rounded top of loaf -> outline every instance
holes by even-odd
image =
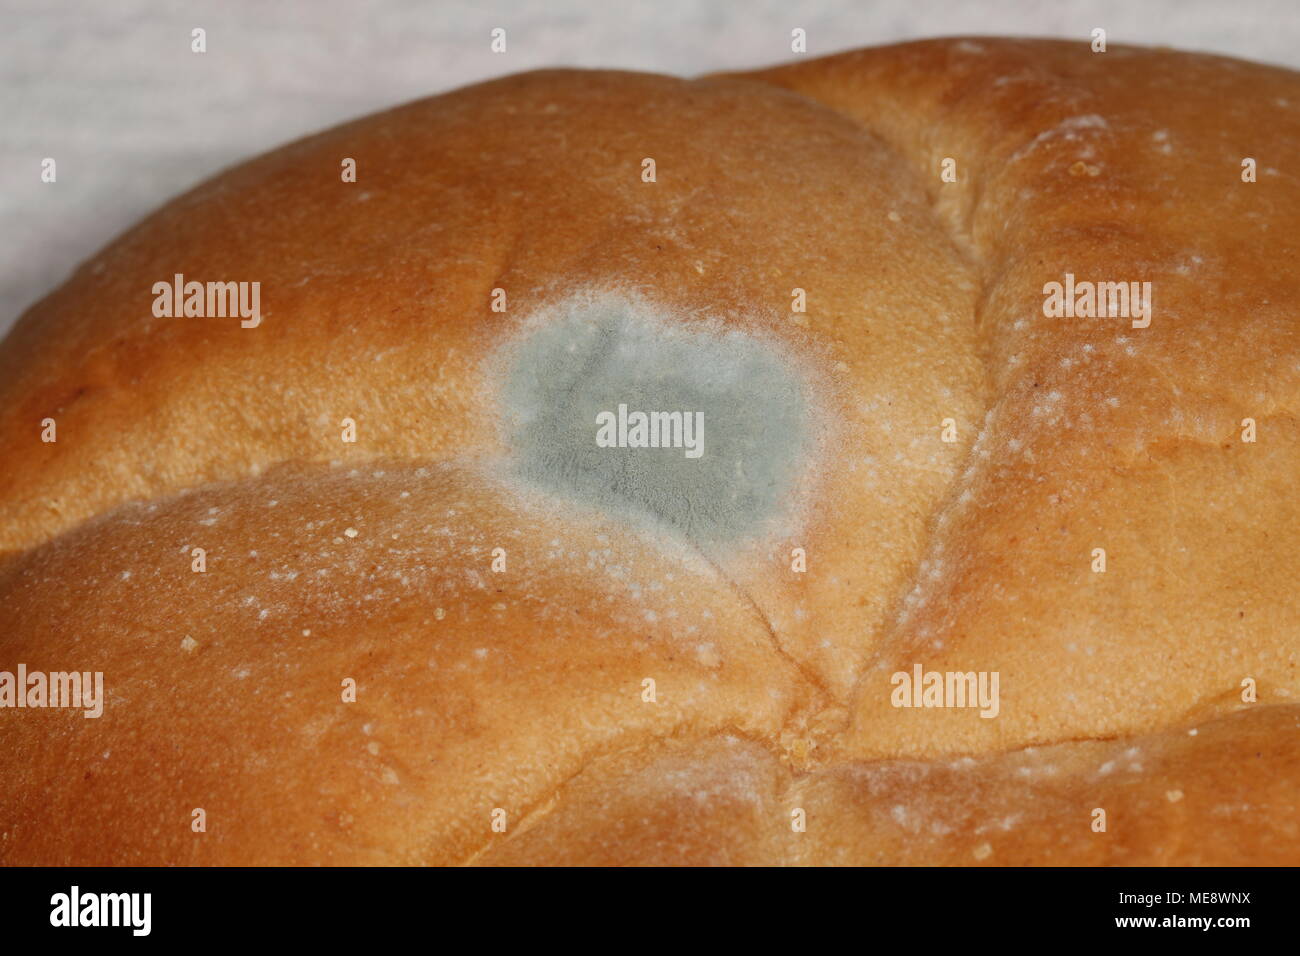
[[[1291,583],[1300,523],[1291,489],[1300,453],[1300,268],[1294,247],[1300,189],[1285,160],[1300,153],[1300,78],[1290,71],[1175,51],[982,38],[927,41],[694,80],[612,71],[544,70],[480,84],[355,121],[254,159],[176,199],[105,249],[23,317],[0,347],[0,600],[10,613],[0,667],[105,673],[103,718],[29,709],[4,727],[0,860],[13,863],[522,862],[1295,862],[1269,828],[1295,822],[1299,607]],[[622,407],[701,420],[701,450],[598,446],[596,416]],[[896,677],[916,672],[999,674],[997,716],[966,707],[898,707]],[[256,284],[257,318],[159,314],[158,297],[194,281]],[[1086,314],[1086,283],[1126,297],[1127,315]],[[1087,815],[1100,804],[1132,823],[1097,835]],[[1172,836],[1211,818],[1219,835],[1186,846]],[[1071,315],[1049,315],[1052,284],[1071,290]],[[188,825],[200,805],[213,822],[205,835]]]

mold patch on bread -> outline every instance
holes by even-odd
[[[570,302],[530,325],[500,353],[505,429],[518,474],[530,485],[597,511],[673,529],[705,549],[759,537],[792,501],[810,443],[812,415],[805,385],[794,362],[759,336],[706,323],[678,324],[646,304],[611,295]]]

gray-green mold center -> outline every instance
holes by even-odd
[[[648,517],[676,528],[699,544],[722,544],[754,536],[788,504],[810,429],[803,387],[790,366],[764,341],[741,332],[686,328],[649,315],[629,302],[606,303],[581,307],[531,332],[510,347],[504,394],[510,438],[523,476],[539,487],[605,513]],[[702,414],[701,454],[690,458],[683,447],[599,447],[597,438],[601,413],[617,413],[621,404],[628,412]]]

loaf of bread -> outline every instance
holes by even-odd
[[[173,201],[101,252],[25,314],[0,352],[0,729],[0,862],[7,864],[1300,864],[1300,420],[1300,74],[1219,57],[1081,43],[978,38],[919,42],[692,80],[614,71],[545,70],[488,82],[359,120],[248,161]],[[63,674],[102,675],[102,700],[78,709],[52,691]]]

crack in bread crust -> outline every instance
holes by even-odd
[[[1239,182],[1238,156],[1267,127],[1273,153],[1300,156],[1300,80],[1292,73],[1193,55],[1115,48],[1103,62],[1076,44],[978,39],[904,44],[749,74],[688,81],[612,71],[545,71],[494,81],[361,120],[252,161],[180,198],[107,249],[25,317],[0,349],[0,541],[5,665],[101,667],[112,676],[104,723],[33,711],[3,726],[0,855],[5,862],[194,862],[1165,863],[1296,862],[1300,597],[1292,589],[1300,526],[1292,479],[1300,456],[1300,260],[1284,253],[1300,213],[1297,181],[1263,164],[1259,183]],[[605,505],[589,508],[518,478],[518,445],[498,429],[505,380],[483,359],[590,288],[650,307],[674,332],[773,348],[816,405],[813,479],[680,539]],[[265,320],[254,330],[145,315],[140,293],[179,259],[264,282]],[[889,677],[912,668],[1002,674],[1002,712],[893,707]],[[1043,293],[1062,278],[1153,283],[1153,321],[1048,317]],[[361,157],[374,188],[361,195],[302,170],[332,167],[340,152]],[[789,408],[747,379],[729,394],[744,410]],[[208,841],[170,824],[203,803],[217,823]],[[703,389],[707,377],[669,349],[659,371]],[[106,833],[85,817],[87,799],[125,825]],[[59,442],[38,444],[33,422],[57,418]],[[1099,805],[1116,823],[1106,836],[1088,826]],[[497,808],[512,820],[503,839],[488,827]],[[191,572],[191,548],[208,549],[208,571]],[[358,679],[357,702],[338,699],[343,677]],[[490,309],[495,289],[510,295],[506,317]],[[356,423],[359,441],[340,441],[341,419]],[[943,159],[956,159],[957,182],[939,179]],[[807,811],[810,830],[791,830],[792,810]],[[1261,702],[1242,708],[1244,681]]]

